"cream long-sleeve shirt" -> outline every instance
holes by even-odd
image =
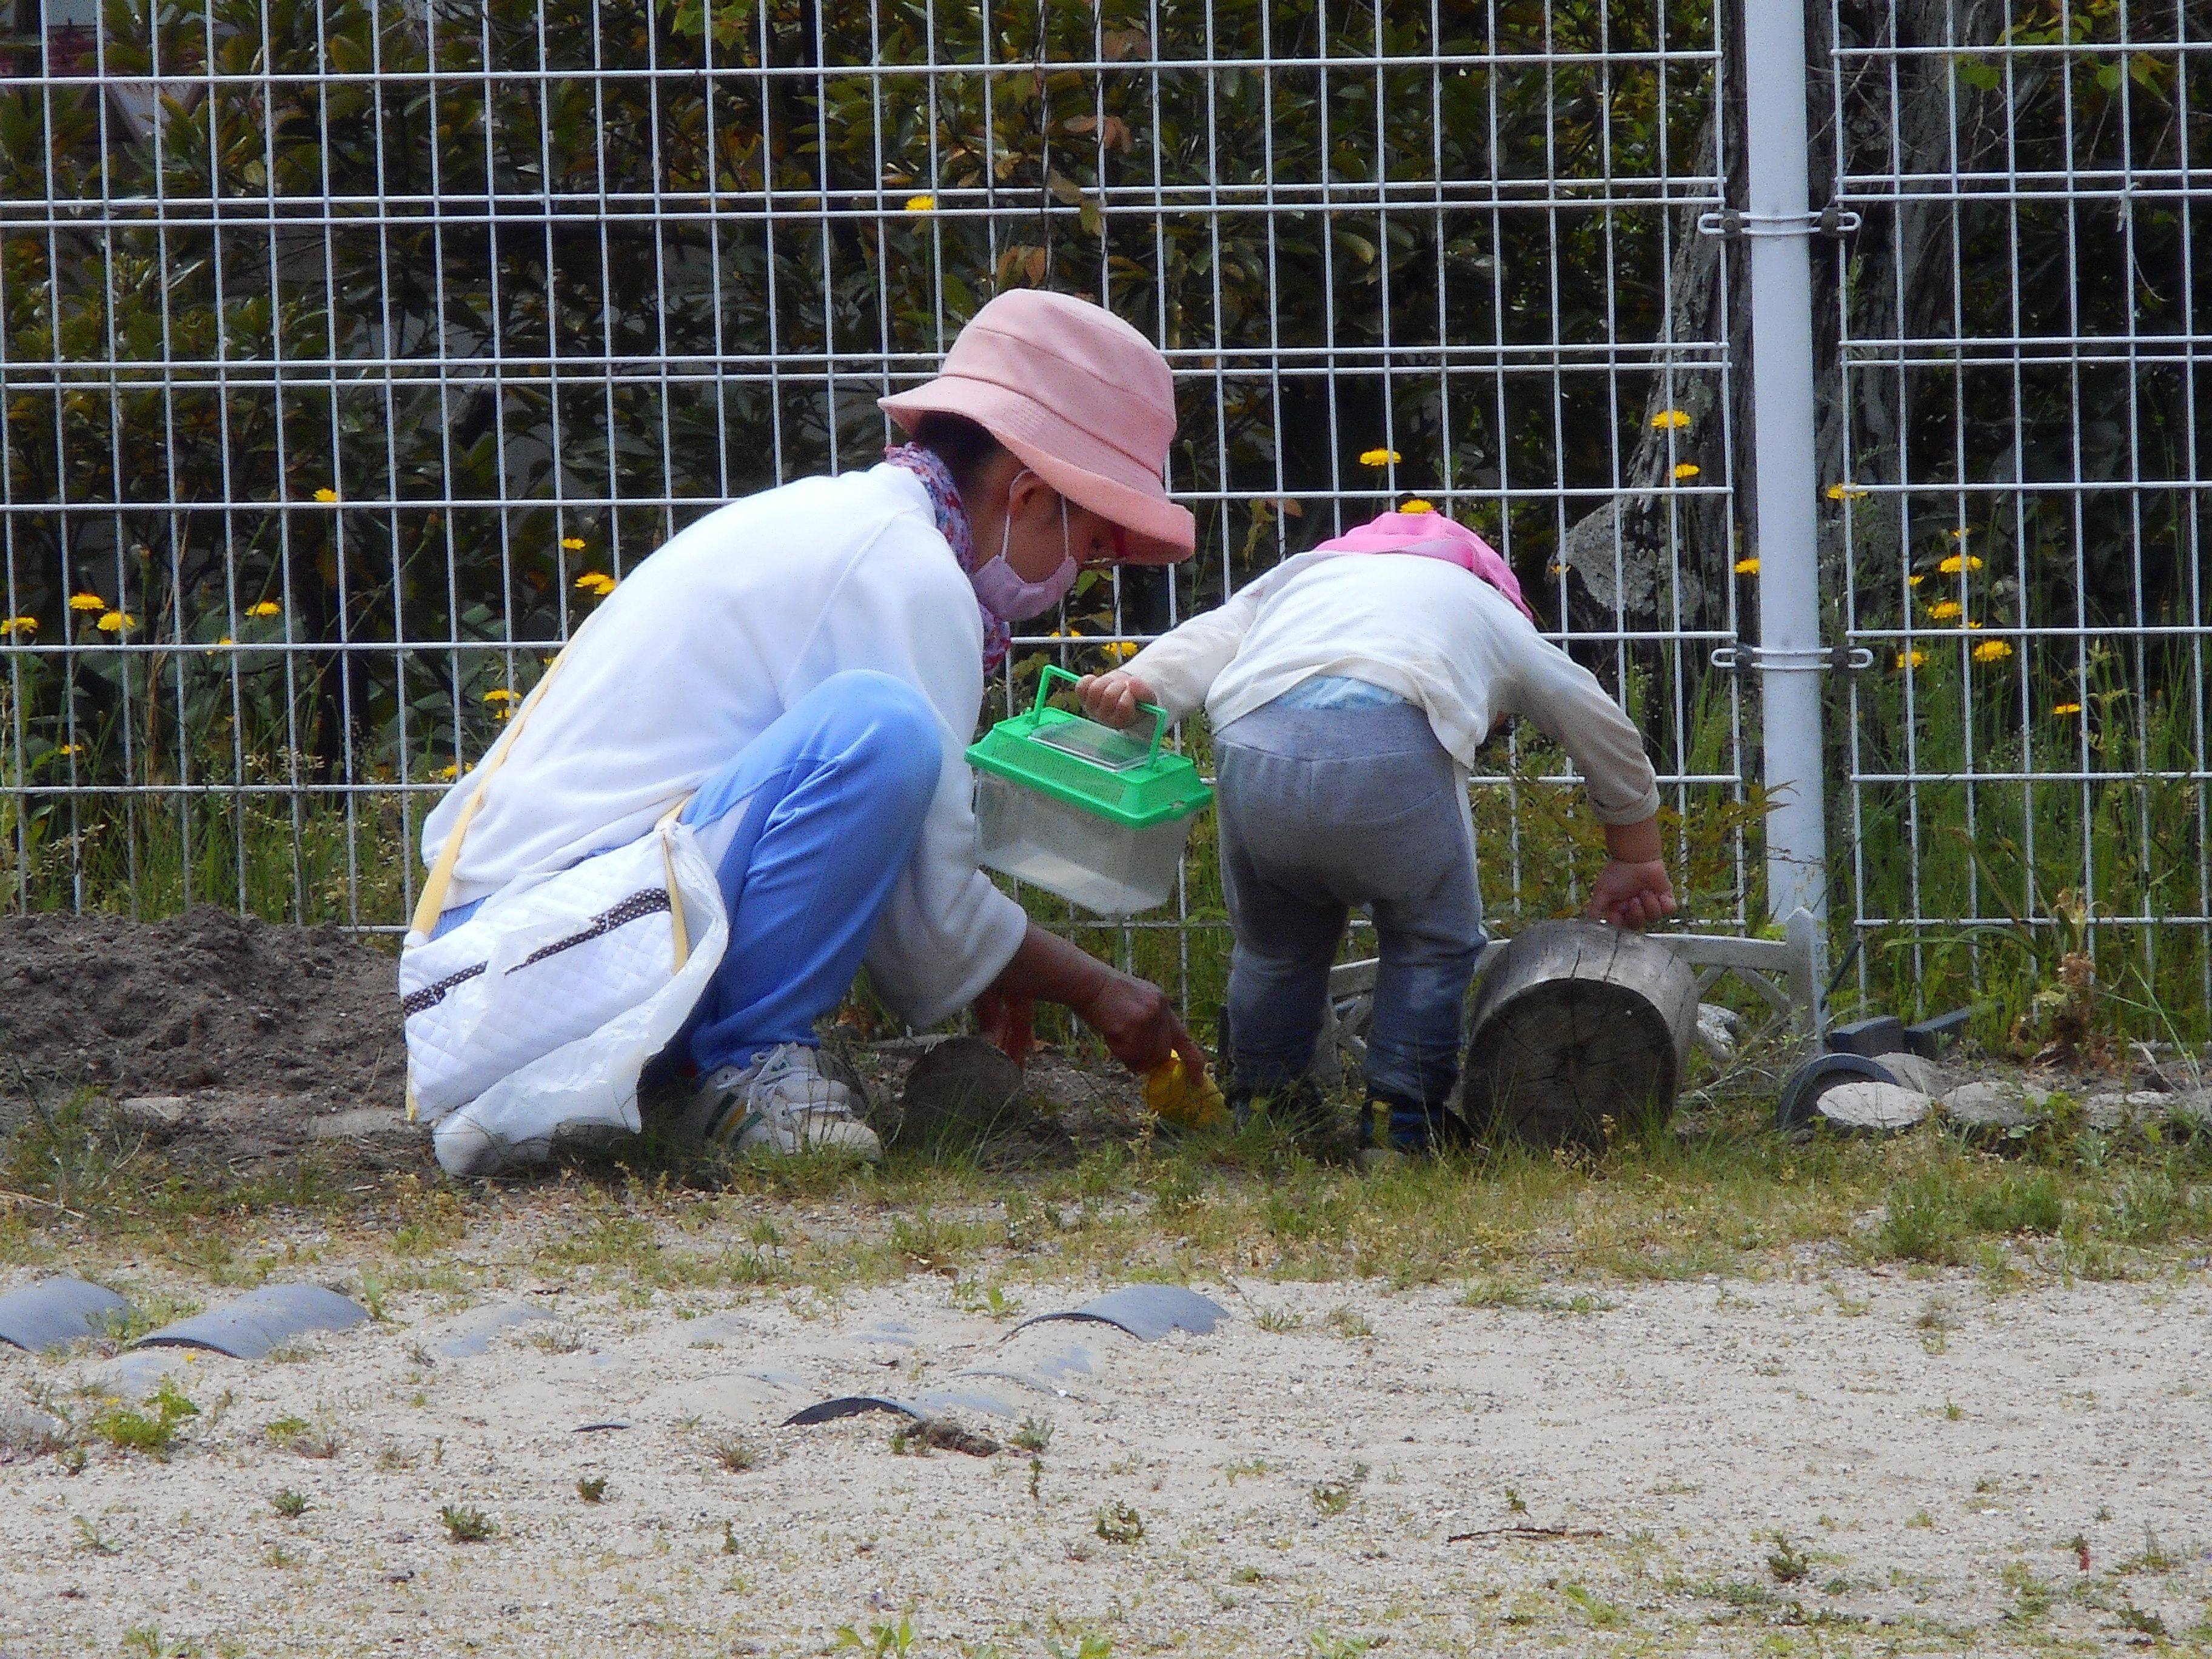
[[[1362,679],[1422,708],[1440,744],[1468,770],[1500,713],[1524,714],[1567,751],[1584,775],[1595,816],[1604,824],[1634,823],[1653,816],[1660,804],[1655,777],[1633,723],[1589,672],[1550,642],[1498,591],[1457,565],[1413,555],[1306,553],[1287,560],[1212,611],[1199,615],[1147,647],[1125,665],[1176,719],[1204,705],[1217,732],[1310,678],[1326,676]]]
[[[973,590],[934,523],[927,491],[909,471],[881,465],[865,472],[807,479],[736,501],[696,522],[640,564],[601,605],[516,739],[465,841],[447,904],[454,907],[637,837],[807,692],[839,671],[872,668],[908,682],[927,697],[941,724],[943,764],[915,848],[882,914],[865,958],[875,986],[903,1018],[922,1025],[946,1018],[994,980],[1023,940],[1025,913],[976,868],[971,774],[963,753],[975,734],[983,692],[981,626]],[[424,824],[422,855],[433,863],[475,782],[474,773],[454,786]]]

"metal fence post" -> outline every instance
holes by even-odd
[[[1825,922],[1826,887],[1820,676],[1827,663],[1820,644],[1817,553],[1815,429],[1804,8],[1796,0],[1746,0],[1741,9],[1745,44],[1747,199],[1742,223],[1750,255],[1753,448],[1756,465],[1755,549],[1759,560],[1759,651],[1765,781],[1773,806],[1765,823],[1770,915],[1780,920],[1801,907]]]

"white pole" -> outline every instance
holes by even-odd
[[[1804,8],[1799,0],[1747,0],[1741,8],[1745,46],[1748,198],[1744,222],[1750,258],[1753,426],[1765,778],[1772,809],[1765,823],[1770,910],[1779,920],[1802,907],[1825,923],[1826,885],[1820,700],[1825,657],[1820,648],[1816,512],[1817,498]]]

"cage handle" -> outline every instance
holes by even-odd
[[[1073,684],[1079,684],[1081,677],[1055,665],[1048,664],[1043,665],[1034,712],[1041,713],[1045,707],[1050,682],[1055,677]],[[1153,715],[1155,724],[1146,759],[1148,764],[1157,760],[1169,719],[1163,707],[1150,703],[1139,703],[1138,708]]]

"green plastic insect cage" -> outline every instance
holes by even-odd
[[[1034,709],[997,724],[966,752],[977,773],[978,862],[1054,893],[1102,915],[1122,917],[1165,903],[1172,893],[1178,860],[1192,822],[1212,801],[1212,793],[1187,757],[1161,750],[1168,716],[1156,705],[1140,705],[1154,721],[1149,740],[1046,705],[1054,681],[1075,682],[1077,676],[1049,665],[1044,668]]]

